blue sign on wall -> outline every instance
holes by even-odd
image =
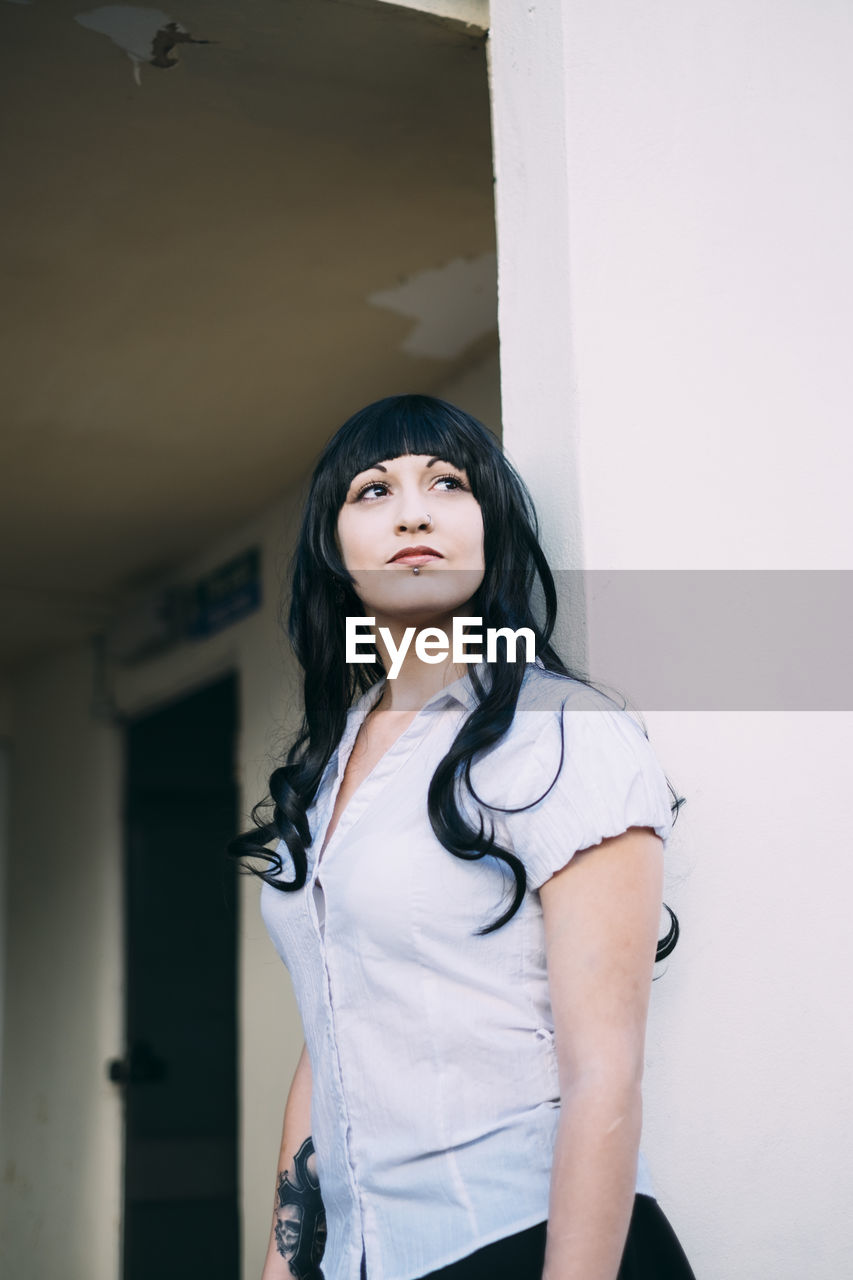
[[[248,550],[201,578],[194,586],[194,604],[187,632],[191,637],[200,638],[212,635],[255,611],[261,603],[260,550],[256,547]]]

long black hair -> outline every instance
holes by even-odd
[[[284,763],[269,778],[269,797],[253,808],[254,829],[233,839],[228,852],[237,859],[263,859],[265,868],[246,862],[247,869],[281,892],[302,890],[307,878],[306,850],[312,839],[307,816],[326,766],[341,739],[350,705],[384,676],[382,665],[346,662],[344,618],[364,613],[335,540],[337,520],[353,477],[382,461],[405,455],[430,455],[465,471],[483,518],[485,573],[472,605],[486,628],[532,629],[536,654],[546,669],[590,685],[590,681],[566,667],[550,643],[557,612],[556,584],[539,543],[538,523],[528,491],[493,436],[478,420],[443,400],[424,395],[399,395],[376,401],[349,418],[326,446],[314,471],[293,562],[288,632],[303,673],[304,720]],[[526,664],[509,661],[501,649],[484,682],[474,668],[469,675],[478,700],[432,777],[428,791],[428,815],[436,837],[448,852],[462,859],[496,858],[513,876],[512,901],[498,919],[479,931],[485,934],[504,926],[520,907],[528,883],[522,860],[495,841],[493,825],[483,818],[483,807],[509,813],[474,796],[470,776],[473,759],[499,742],[512,725]],[[462,787],[478,802],[479,827],[468,825],[457,801]],[[662,959],[674,949],[680,927],[669,907],[670,928],[658,945],[656,959]],[[284,842],[293,864],[293,878],[282,880],[283,861],[279,850],[265,847],[273,840]],[[669,785],[676,813],[683,802]],[[522,808],[530,808],[546,796],[549,789]]]

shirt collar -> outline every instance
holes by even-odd
[[[422,707],[420,711],[432,711],[453,700],[468,711],[472,711],[478,704],[478,698],[472,682],[470,673],[467,673],[433,695]],[[360,725],[380,699],[388,677],[384,677],[361,696],[348,712],[348,728],[355,724]],[[486,682],[489,663],[483,661],[472,665],[472,671],[476,672],[482,683]],[[528,667],[536,667],[544,670],[544,665],[538,656]]]
[[[430,697],[419,710],[432,710],[453,700],[470,711],[477,705],[477,697],[468,673],[456,680]],[[360,725],[380,699],[387,683],[387,677],[383,676],[378,682],[370,687],[352,706],[348,712],[348,728],[355,724]],[[482,662],[474,665],[482,680],[488,664]]]

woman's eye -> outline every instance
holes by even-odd
[[[372,482],[358,491],[356,497],[356,501],[360,501],[366,497],[370,499],[384,495],[388,487],[384,482]]]
[[[437,478],[433,486],[434,488],[440,485],[446,485],[449,490],[462,489],[466,487],[460,478],[452,475],[445,475]]]

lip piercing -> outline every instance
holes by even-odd
[[[415,576],[419,575],[420,571],[420,566],[413,566],[413,575]],[[428,514],[426,514],[425,518],[425,522],[428,526],[431,522],[431,516]]]

